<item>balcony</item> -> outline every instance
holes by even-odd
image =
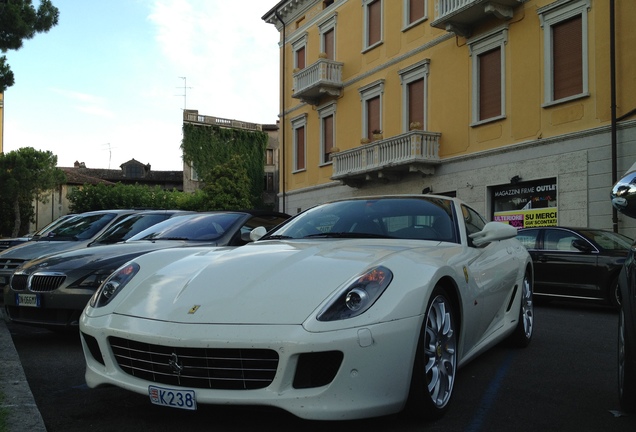
[[[342,73],[343,63],[337,62],[329,59],[321,58],[315,63],[293,74],[293,92],[292,97],[299,99],[312,105],[318,104],[321,99],[326,96],[336,97],[340,96],[343,85],[342,80]]]
[[[339,180],[352,187],[361,187],[366,182],[373,181],[377,179],[383,181],[399,180],[405,173],[414,172],[419,172],[425,175],[434,175],[434,166],[440,163],[439,154],[439,143],[440,133],[428,132],[415,130],[396,136],[376,141],[333,154],[332,159],[333,165],[332,180]]]
[[[471,36],[474,25],[487,18],[494,16],[500,19],[505,20],[511,19],[513,15],[513,9],[528,0],[436,0],[435,7],[435,18],[431,26],[455,33],[460,36],[467,37]]]
[[[184,110],[183,115],[183,119],[184,123],[189,123],[210,126],[217,126],[223,128],[245,129],[251,131],[262,131],[262,125],[236,120],[198,114],[198,110]]]

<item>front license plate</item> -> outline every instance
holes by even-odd
[[[36,307],[40,307],[40,297],[35,294],[16,294],[16,302],[18,306]]]
[[[180,390],[155,386],[150,385],[148,389],[150,399],[153,404],[189,410],[197,410],[195,395],[194,390]]]

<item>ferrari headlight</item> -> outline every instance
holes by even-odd
[[[119,293],[138,272],[140,268],[138,264],[134,263],[129,263],[119,269],[106,279],[92,297],[90,301],[90,306],[94,308],[105,306]]]
[[[320,321],[333,321],[351,318],[359,315],[363,313],[371,307],[389,285],[393,276],[390,270],[383,266],[379,266],[371,269],[364,273],[335,297],[318,315],[317,319]]]

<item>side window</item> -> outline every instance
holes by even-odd
[[[482,217],[476,212],[470,208],[462,204],[462,213],[464,220],[466,228],[466,232],[468,237],[469,246],[473,246],[472,243],[472,239],[469,238],[470,234],[476,233],[482,231],[486,223]]]
[[[537,249],[537,238],[540,231],[534,229],[532,230],[525,230],[517,235],[517,238],[522,244],[526,249]]]
[[[580,237],[571,232],[551,229],[547,229],[545,233],[544,240],[544,249],[552,251],[570,251],[579,252],[576,248],[572,246],[572,241],[580,238]]]

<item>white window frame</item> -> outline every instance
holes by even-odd
[[[307,114],[305,113],[292,119],[291,120],[292,131],[293,141],[293,173],[301,172],[306,171],[307,167]],[[302,128],[300,127],[304,128],[304,153],[303,168],[298,168],[297,145],[297,129]]]
[[[536,10],[540,19],[540,24],[543,30],[544,80],[544,102],[542,107],[545,107],[589,96],[589,76],[588,72],[589,68],[588,57],[588,12],[591,7],[591,0],[585,0],[563,1],[561,0]],[[551,27],[577,15],[582,15],[582,93],[557,100],[553,100],[554,89],[553,72],[552,31]]]
[[[307,67],[307,51],[306,47],[307,47],[308,34],[304,33],[297,39],[291,42],[293,53],[293,59],[294,69],[298,69],[297,53],[300,49],[305,48],[305,67]]]
[[[320,53],[326,52],[325,47],[324,38],[324,34],[331,30],[335,31],[334,32],[334,61],[337,57],[337,53],[336,49],[337,43],[336,44],[337,36],[336,27],[338,14],[335,11],[332,15],[318,25],[319,32],[320,36]]]
[[[496,29],[482,36],[467,41],[472,62],[471,78],[472,82],[472,105],[471,109],[472,113],[472,119],[471,126],[474,126],[499,120],[506,118],[506,61],[505,48],[508,38],[508,26]],[[480,120],[479,105],[480,107],[479,65],[480,55],[497,48],[500,48],[500,54],[501,68],[500,72],[501,78],[501,101],[500,105],[501,111],[499,115],[484,120]]]
[[[424,103],[423,112],[423,122],[422,129],[427,131],[428,125],[428,80],[430,59],[425,59],[399,71],[402,89],[402,128],[403,132],[409,131],[410,127],[408,115],[408,108],[409,104],[408,97],[408,85],[412,82],[422,79],[424,80],[424,92],[423,99]]]
[[[410,0],[403,0],[403,27],[402,31],[405,31],[427,20],[428,20],[428,0],[424,0],[424,16],[421,18],[413,22],[409,22],[410,10]]]
[[[369,41],[368,14],[368,9],[370,4],[376,1],[376,0],[362,0],[363,14],[363,53],[372,49],[382,44],[384,37],[384,0],[378,0],[380,3],[381,14],[380,21],[380,40],[372,45],[369,45]]]
[[[196,181],[196,182],[200,181],[200,179],[198,173],[194,167],[193,164],[189,164],[190,170],[190,180],[192,181]]]
[[[385,80],[381,79],[364,86],[359,89],[362,107],[362,138],[366,138],[366,133],[368,129],[368,122],[367,101],[378,96],[380,97],[380,111],[379,115],[380,121],[379,121],[381,130],[383,130],[383,97]]]
[[[336,103],[331,103],[325,106],[318,109],[318,113],[320,128],[320,156],[319,158],[321,166],[333,164],[331,160],[324,160],[325,150],[325,140],[323,122],[325,117],[333,116],[333,121],[332,142],[336,148]]]

